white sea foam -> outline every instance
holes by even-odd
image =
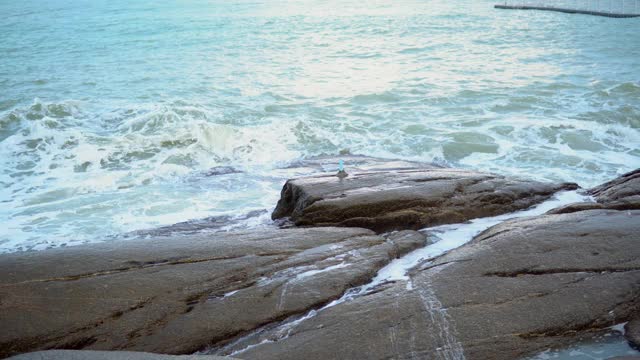
[[[363,287],[361,291],[365,292],[384,282],[399,280],[408,280],[407,271],[424,261],[441,255],[468,242],[475,236],[490,227],[510,219],[522,217],[540,215],[556,207],[574,202],[591,201],[591,197],[580,194],[576,191],[566,191],[557,194],[551,199],[529,209],[499,216],[475,219],[463,224],[444,225],[425,229],[430,234],[437,236],[440,240],[423,248],[414,251],[400,258],[393,261],[381,269],[370,283]]]
[[[632,348],[624,337],[624,322],[611,327],[612,332],[594,336],[591,338],[583,339],[572,345],[564,348],[548,349],[525,359],[527,360],[546,360],[550,359],[559,360],[579,360],[583,359],[596,360],[604,360],[613,358],[618,356],[623,357],[629,356],[633,357],[638,356],[640,352]]]
[[[615,26],[616,21],[634,25],[635,19],[600,21],[587,16],[563,17],[563,27],[551,16],[506,16],[484,1],[400,0],[391,5],[376,0],[363,7],[357,0],[299,1],[214,2],[204,12],[200,1],[187,1],[146,8],[121,0],[114,0],[89,7],[66,7],[58,3],[0,2],[2,45],[0,79],[0,252],[105,240],[125,232],[210,216],[239,214],[258,209],[272,209],[287,176],[306,175],[315,170],[288,172],[279,168],[304,157],[348,151],[365,155],[430,162],[552,181],[574,181],[587,188],[640,166],[640,100],[638,42],[632,26]],[[214,166],[229,166],[244,172],[208,178],[202,175]],[[71,29],[42,19],[43,12],[77,20]],[[145,32],[131,31],[129,17],[164,20],[144,22]],[[300,17],[312,20],[301,26]],[[112,5],[123,10],[113,14]],[[155,34],[152,42],[144,34]]]
[[[296,275],[296,280],[301,280],[308,277],[314,276],[318,274],[330,271],[337,269],[344,268],[349,266],[352,265],[347,263],[343,262],[338,264],[326,267],[327,268],[320,269],[316,269],[303,272]]]
[[[0,162],[5,170],[0,176],[3,185],[0,195],[4,205],[0,211],[0,248],[2,252],[43,248],[99,241],[127,232],[211,216],[240,214],[259,209],[271,209],[277,201],[281,179],[270,177],[269,168],[299,155],[287,149],[287,139],[292,134],[285,124],[241,127],[213,124],[203,121],[187,121],[172,114],[179,109],[169,109],[160,106],[124,122],[107,138],[100,135],[101,129],[80,130],[79,124],[88,117],[75,104],[74,111],[66,111],[72,118],[53,126],[47,124],[49,117],[44,109],[42,119],[28,122],[23,118],[23,129],[0,142]],[[194,176],[194,167],[206,170],[212,167],[227,164],[235,166],[241,173],[218,176]],[[245,221],[242,226],[258,226],[270,221],[267,215]],[[16,167],[25,167],[30,172],[19,176],[9,171]],[[31,108],[46,109],[55,105],[37,101]],[[18,117],[28,115],[16,111]],[[229,229],[239,225],[231,223]]]

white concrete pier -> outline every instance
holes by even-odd
[[[554,11],[567,13],[584,14],[620,18],[640,17],[640,0],[545,0],[524,0],[508,1],[506,0],[501,3],[495,5],[495,8],[502,9],[527,10],[535,10]]]

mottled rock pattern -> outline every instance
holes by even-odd
[[[191,353],[209,345],[223,343],[263,325],[305,312],[341,296],[345,290],[368,281],[383,266],[391,260],[425,243],[425,236],[418,233],[386,239],[366,229],[344,228],[322,228],[318,229],[263,230],[256,232],[237,232],[198,236],[167,237],[63,248],[31,253],[0,255],[0,356],[4,357],[23,352],[47,349],[131,350],[175,354]]]
[[[243,359],[319,359],[338,358],[361,359],[424,359],[459,358],[463,353],[466,359],[516,359],[550,347],[569,345],[577,336],[604,331],[610,326],[629,320],[640,305],[640,211],[588,210],[568,214],[550,215],[509,221],[493,227],[476,237],[472,242],[415,269],[411,276],[411,286],[403,282],[388,284],[367,295],[333,306],[290,328],[286,337],[274,330],[264,332],[251,341],[271,340],[260,345],[234,355]],[[233,351],[251,343],[239,343]]]
[[[210,355],[178,355],[174,356],[141,352],[115,351],[108,351],[54,350],[48,350],[23,354],[8,358],[11,360],[234,360],[229,357],[221,357]]]
[[[280,200],[272,215],[273,220],[288,217],[298,226],[351,226],[371,229],[377,232],[404,229],[417,229],[443,224],[463,222],[473,218],[493,216],[526,208],[550,198],[556,191],[576,189],[577,185],[568,183],[554,184],[511,178],[467,170],[429,167],[386,170],[379,166],[376,171],[361,172],[352,171],[348,177],[341,179],[333,174],[328,174],[289,180],[284,186]]]

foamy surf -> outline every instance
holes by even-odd
[[[0,252],[31,250],[111,239],[123,233],[215,216],[230,216],[272,207],[288,174],[280,169],[306,157],[344,152],[443,164],[549,181],[571,181],[587,188],[640,166],[640,125],[638,36],[633,26],[639,19],[629,19],[621,26],[613,20],[566,16],[561,25],[551,13],[534,16],[496,12],[492,2],[461,0],[456,2],[403,0],[392,5],[375,1],[363,8],[358,1],[259,1],[252,5],[215,1],[203,12],[201,1],[148,5],[115,0],[90,7],[72,7],[62,3],[0,2],[2,43],[0,49],[0,149]],[[204,175],[209,169],[223,166],[240,170],[213,180]],[[59,26],[55,19],[75,18],[70,26]],[[144,32],[130,26],[138,23]]]

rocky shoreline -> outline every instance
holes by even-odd
[[[352,156],[345,159],[349,176],[341,179],[332,173],[288,180],[272,217],[283,227],[230,232],[177,234],[169,229],[153,233],[147,238],[42,251],[0,255],[0,354],[2,358],[33,351],[53,349],[134,351],[164,354],[209,353],[243,359],[517,359],[545,349],[566,346],[579,338],[608,331],[611,326],[624,323],[629,344],[640,347],[640,169],[594,188],[581,191],[595,201],[565,204],[541,215],[504,221],[487,229],[463,245],[434,258],[423,259],[403,277],[385,281],[345,300],[345,293],[370,282],[387,264],[437,240],[438,235],[423,228],[512,213],[545,202],[560,192],[578,189],[575,183],[554,184],[423,164]],[[19,359],[96,358],[97,352],[46,352],[19,355]],[[107,359],[160,359],[160,355],[118,352],[100,352]],[[322,169],[338,160],[327,158],[310,161],[303,166]],[[215,358],[206,354],[189,358]]]

